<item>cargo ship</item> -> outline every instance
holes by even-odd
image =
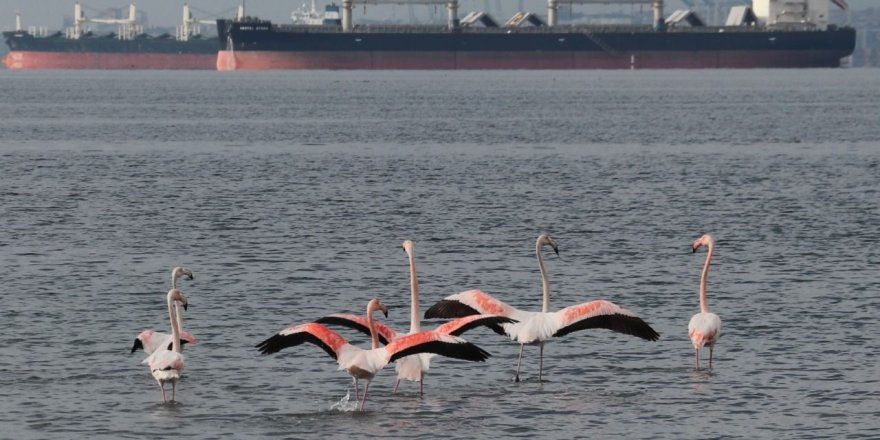
[[[400,3],[400,0],[343,0],[340,22],[318,25],[274,24],[270,21],[249,17],[232,20],[217,20],[220,48],[217,59],[217,70],[308,69],[647,69],[666,68],[784,68],[839,67],[842,59],[853,52],[856,38],[855,29],[828,24],[829,0],[753,0],[752,5],[733,7],[724,26],[707,26],[693,11],[679,10],[664,18],[663,0],[548,0],[547,16],[521,12],[501,25],[486,13],[476,12],[458,18],[458,0],[418,0],[418,4],[443,4],[449,13],[446,25],[432,26],[385,25],[353,25],[352,19],[353,4]],[[652,25],[623,25],[611,26],[557,23],[556,11],[562,3],[601,3],[650,4],[653,11]],[[844,0],[830,0],[843,8]]]
[[[87,19],[80,4],[76,3],[74,9],[74,27],[50,34],[37,29],[22,30],[20,14],[16,13],[16,31],[2,32],[9,50],[2,60],[4,65],[11,69],[215,69],[219,41],[214,37],[203,37],[200,32],[199,21],[194,20],[187,4],[183,6],[183,24],[177,28],[176,35],[165,34],[156,36],[144,34],[141,27],[137,25],[135,4],[130,4],[128,17],[121,19]],[[89,23],[116,24],[118,32],[98,35],[86,29]],[[211,26],[217,22],[212,20]]]

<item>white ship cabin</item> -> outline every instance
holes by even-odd
[[[769,27],[806,26],[815,29],[826,30],[828,25],[829,0],[753,0],[752,9],[760,25]]]

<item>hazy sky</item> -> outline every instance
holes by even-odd
[[[51,29],[60,29],[64,17],[73,16],[73,7],[75,0],[0,0],[0,29],[8,30],[14,27],[14,14],[17,9],[21,11],[24,26],[34,25],[47,27]],[[147,14],[150,26],[173,26],[181,22],[183,0],[136,0],[136,5]],[[246,0],[247,14],[280,22],[289,20],[291,11],[312,0]],[[241,0],[188,0],[197,19],[217,18],[218,14],[230,17]],[[519,8],[519,0],[459,0],[462,13],[473,10],[484,10],[487,3],[493,8],[498,4],[503,4],[503,10],[511,15]],[[403,19],[408,18],[408,9],[404,6],[389,6],[368,6],[365,17],[380,19],[392,17]],[[79,0],[85,9],[87,16],[98,16],[100,11],[108,7],[121,8],[128,4],[129,0]],[[545,14],[546,0],[522,0],[526,10]],[[851,8],[864,8],[880,5],[880,0],[847,0]],[[678,0],[667,0],[665,8],[667,13],[684,5]],[[428,17],[429,6],[414,6],[419,17]],[[595,10],[596,6],[578,6],[574,8],[587,11]],[[363,7],[358,7],[354,18],[363,17]],[[445,17],[445,12],[442,6],[438,6],[439,17]],[[317,0],[318,5],[324,4],[327,0]],[[507,15],[495,18],[507,20]],[[615,8],[630,8],[630,6],[618,6]],[[336,0],[336,4],[341,4],[341,0]]]

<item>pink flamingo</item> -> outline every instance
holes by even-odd
[[[467,316],[477,314],[490,314],[511,317],[519,322],[508,324],[502,324],[506,334],[521,345],[517,366],[515,381],[519,381],[519,373],[525,344],[538,344],[540,352],[539,383],[542,379],[544,343],[552,337],[564,336],[575,331],[596,328],[603,328],[653,341],[659,339],[659,334],[634,313],[611,302],[603,300],[596,300],[567,307],[555,312],[549,312],[549,282],[541,251],[543,246],[548,245],[558,254],[558,247],[556,242],[546,234],[541,234],[536,241],[536,253],[542,278],[543,290],[543,306],[541,312],[532,312],[519,310],[479,290],[471,290],[448,296],[426,311],[425,318],[445,318]]]
[[[712,369],[712,359],[714,346],[721,333],[721,321],[717,314],[709,312],[707,301],[707,295],[706,291],[708,270],[714,249],[714,240],[710,235],[706,234],[693,242],[692,247],[694,253],[702,246],[707,246],[708,250],[701,276],[699,295],[700,295],[700,313],[694,314],[689,323],[688,330],[689,337],[691,338],[695,351],[695,369],[699,369],[699,351],[704,346],[708,346],[710,354],[709,359],[709,368]]]
[[[457,336],[471,329],[481,326],[488,327],[500,334],[505,334],[499,324],[516,322],[509,317],[498,316],[473,315],[445,323],[432,331]],[[392,393],[396,393],[402,379],[420,383],[420,394],[423,395],[424,374],[428,371],[433,353],[420,353],[399,359],[396,363],[397,381]],[[405,240],[402,245],[409,258],[411,289],[411,325],[408,335],[421,332],[419,304],[419,289],[415,263],[414,244],[411,240]],[[342,325],[369,334],[370,330],[366,318],[360,316],[348,314],[333,314],[316,320],[317,323]],[[403,336],[388,326],[377,322],[376,327],[380,343],[385,344]]]
[[[181,343],[179,326],[181,321],[176,304],[181,303],[185,311],[187,307],[187,299],[179,289],[170,289],[167,296],[167,303],[172,332],[171,336],[172,342],[171,350],[162,346],[141,362],[148,365],[153,376],[159,384],[162,394],[163,402],[166,402],[165,383],[172,382],[172,401],[176,400],[176,384],[179,379],[184,368],[184,358],[181,352]]]
[[[139,333],[134,342],[131,352],[132,354],[139,349],[143,349],[146,354],[150,355],[160,347],[166,347],[170,351],[172,346],[171,335],[151,329],[146,329]],[[192,271],[188,268],[184,267],[175,267],[172,271],[172,289],[177,289],[176,282],[179,277],[186,276],[192,281],[193,277]],[[196,343],[194,336],[189,332],[183,331],[179,321],[181,344],[192,343]],[[179,309],[176,309],[177,316],[180,317]],[[175,308],[179,307],[175,302]]]
[[[370,383],[377,373],[387,364],[405,356],[426,352],[434,353],[453,358],[472,361],[484,361],[491,355],[480,348],[460,338],[436,332],[422,332],[397,338],[384,347],[379,347],[379,340],[372,317],[374,311],[380,310],[387,318],[387,307],[374,297],[367,305],[367,323],[371,336],[371,349],[367,350],[349,344],[342,336],[319,323],[313,322],[289,327],[256,345],[262,354],[271,354],[286,348],[307,342],[317,345],[337,361],[340,370],[346,370],[353,378],[356,389],[356,399],[358,393],[357,386],[359,378],[367,381],[363,397],[360,401],[359,409],[363,410]]]

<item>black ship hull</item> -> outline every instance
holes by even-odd
[[[461,29],[450,33],[445,28],[423,29],[416,32],[404,27],[377,26],[357,28],[352,32],[343,32],[336,26],[277,26],[265,21],[245,22],[218,20],[218,31],[222,46],[216,62],[219,70],[254,69],[541,69],[712,68],[801,67],[839,67],[842,58],[851,54],[855,44],[855,30],[848,28],[825,30],[758,30],[747,28],[695,28],[655,32],[649,28],[605,29],[583,26],[562,26],[520,29],[486,28]]]

